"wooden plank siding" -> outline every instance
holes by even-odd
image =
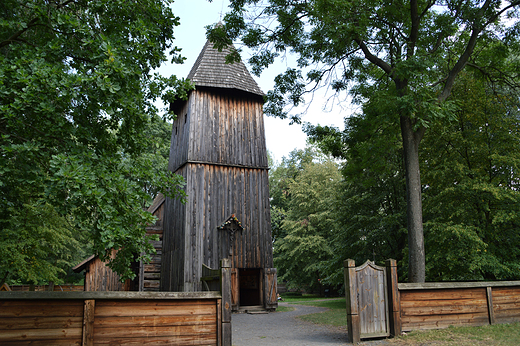
[[[228,257],[231,246],[233,250],[232,268],[272,268],[272,256],[269,199],[268,188],[268,170],[262,110],[263,100],[257,95],[234,90],[200,87],[191,92],[188,101],[175,104],[172,109],[178,116],[173,125],[169,165],[171,171],[182,176],[186,182],[185,191],[188,196],[185,205],[176,200],[166,199],[165,213],[161,278],[161,291],[199,291],[203,289],[200,279],[202,264],[213,268],[218,267],[220,260]],[[228,233],[216,230],[218,226],[233,213],[245,228],[244,232],[237,234],[234,243],[230,245]]]
[[[400,296],[401,304],[401,318],[403,331],[408,331],[418,329],[433,329],[444,328],[452,325],[477,326],[489,324],[486,294],[486,290],[482,288],[469,288],[465,289],[426,290],[414,291],[402,291]]]
[[[97,302],[94,323],[94,344],[99,345],[107,344],[132,345],[144,345],[143,338],[147,344],[175,341],[179,344],[202,345],[215,345],[217,340],[217,303],[212,300],[190,300],[156,301],[138,300],[134,301],[116,300],[103,300]]]
[[[148,241],[154,246],[156,253],[151,256],[151,261],[146,264],[141,261],[139,264],[139,291],[159,291],[160,287],[161,271],[161,261],[163,244],[164,212],[165,199],[162,194],[158,194],[151,205],[147,210],[157,218],[155,224],[146,227],[146,236],[153,236],[158,237],[158,240],[152,240]]]
[[[218,267],[220,259],[228,257],[229,247],[233,246],[232,267],[237,268],[272,268],[270,223],[265,221],[265,217],[270,217],[269,202],[262,187],[268,185],[268,171],[263,169],[252,169],[189,163],[179,173],[184,176],[185,172],[190,172],[185,176],[188,196],[184,205],[174,200],[167,201],[166,207],[174,216],[165,223],[163,267],[170,260],[171,272],[163,272],[163,291],[202,291],[200,279],[202,264],[212,268]],[[233,245],[229,241],[228,232],[216,230],[218,226],[232,214],[236,215],[245,229],[241,233],[237,233]],[[221,189],[221,182],[233,187],[229,189]],[[182,215],[187,215],[183,221]]]
[[[169,168],[174,173],[187,162],[193,161],[217,164],[268,168],[262,109],[264,101],[256,95],[250,95],[236,91],[218,90],[210,88],[201,88],[191,92],[190,96],[187,102],[180,104],[173,110],[178,117],[173,124]]]
[[[229,332],[229,321],[223,321],[222,295],[218,292],[174,293],[160,292],[0,292],[0,345],[170,345],[220,345],[231,346],[231,336]],[[229,300],[225,305],[229,306]]]
[[[169,162],[169,170],[184,177],[187,200],[184,205],[175,200],[166,199],[161,276],[161,290],[191,292],[205,289],[201,280],[203,264],[215,269],[221,260],[229,258],[236,278],[239,270],[255,270],[258,289],[244,294],[256,296],[244,301],[265,303],[264,293],[268,285],[274,283],[274,276],[269,283],[262,274],[266,268],[273,269],[268,176],[268,165],[263,114],[263,94],[243,63],[225,64],[225,57],[233,47],[218,52],[208,40],[187,77],[195,84],[195,90],[190,92],[187,100],[177,100],[169,107],[177,116],[173,124]],[[240,287],[240,282],[235,282],[234,304],[239,302]],[[231,218],[242,227],[229,228],[222,225]]]
[[[509,323],[516,322],[520,321],[520,285],[515,287],[498,287],[492,288],[492,302],[494,314],[494,318],[496,323]]]

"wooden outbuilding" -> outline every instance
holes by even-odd
[[[225,58],[231,50],[217,51],[208,40],[188,76],[195,85],[195,90],[191,91],[187,101],[177,101],[170,106],[177,117],[173,124],[169,165],[169,170],[184,177],[186,184],[187,201],[184,205],[178,200],[166,198],[165,205],[161,281],[161,291],[201,291],[205,288],[201,281],[203,267],[218,268],[221,259],[230,257],[232,265],[232,276],[231,281],[233,308],[256,306],[271,309],[277,307],[276,290],[276,271],[273,267],[268,178],[268,167],[263,118],[263,94],[243,63],[225,64]]]
[[[84,291],[128,291],[133,290],[132,283],[129,279],[124,282],[121,282],[120,277],[117,273],[113,271],[96,255],[92,255],[74,267],[72,271],[79,273],[84,270],[85,272]],[[116,250],[112,250],[111,258],[115,258]]]
[[[154,235],[159,239],[150,241],[157,252],[152,257],[150,262],[146,264],[142,262],[134,264],[137,276],[135,281],[127,280],[124,282],[120,282],[120,276],[109,268],[98,256],[93,255],[83,261],[74,267],[73,271],[77,273],[84,271],[85,273],[84,291],[159,291],[161,266],[162,242],[164,211],[164,203],[165,199],[163,195],[159,193],[154,200],[148,211],[154,215],[157,219],[155,223],[146,227],[146,236]],[[112,259],[116,254],[117,250],[112,250]]]

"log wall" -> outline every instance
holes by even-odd
[[[231,334],[222,336],[222,332],[229,329],[229,322],[224,324],[222,317],[223,312],[221,295],[217,292],[178,293],[154,292],[0,292],[0,345],[128,345],[161,344],[176,345],[231,345]]]

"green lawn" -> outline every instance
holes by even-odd
[[[501,324],[489,326],[475,327],[451,327],[446,329],[425,331],[418,331],[412,332],[394,339],[388,339],[387,343],[391,345],[402,346],[412,346],[416,345],[431,346],[483,346],[487,345],[508,346],[516,346],[520,345],[520,323],[512,324]],[[304,296],[300,297],[284,297],[284,301],[293,304],[307,305],[312,306],[330,308],[326,312],[311,314],[299,317],[300,319],[314,323],[336,326],[346,326],[346,307],[345,298],[325,298],[313,296]]]

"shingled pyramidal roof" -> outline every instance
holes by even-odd
[[[258,95],[263,96],[264,94],[250,74],[242,61],[231,64],[225,64],[225,57],[231,52],[230,48],[226,48],[219,52],[217,49],[213,48],[213,44],[208,40],[203,48],[191,70],[188,77],[196,86],[235,89]]]

